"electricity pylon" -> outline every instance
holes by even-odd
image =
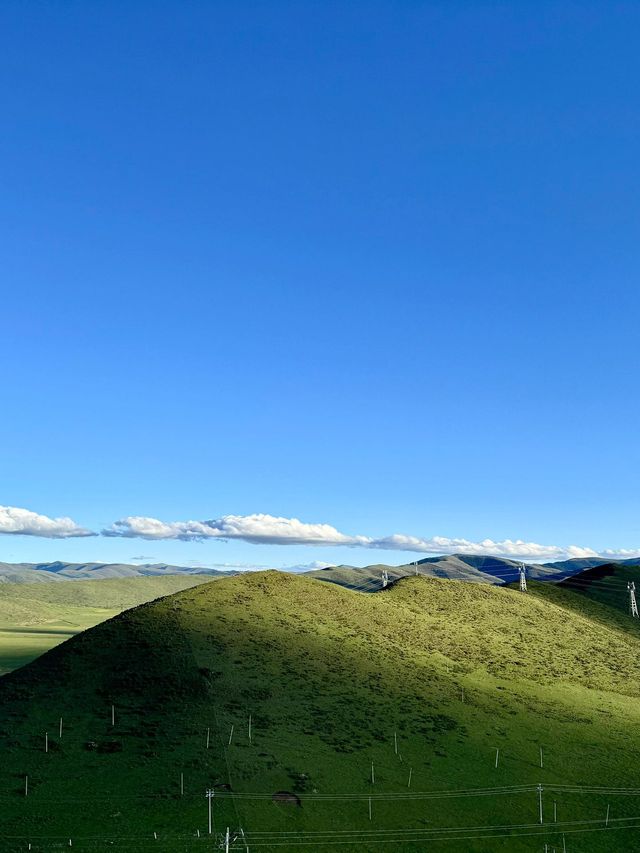
[[[631,581],[627,585],[630,597],[630,613],[632,617],[636,618],[640,618],[639,616],[638,607],[635,594],[635,582]]]
[[[386,588],[388,585],[389,580],[388,577],[388,572],[386,569],[382,570],[382,588]]]
[[[523,562],[519,568],[519,573],[520,591],[527,592],[526,572],[526,568]]]

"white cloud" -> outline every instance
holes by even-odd
[[[613,559],[631,559],[640,556],[640,549],[620,549],[616,550],[608,549],[600,553],[601,556]]]
[[[599,553],[590,548],[575,545],[561,546],[507,539],[499,541],[488,539],[476,542],[460,538],[437,537],[424,538],[400,534],[395,534],[381,538],[344,534],[329,524],[309,524],[294,518],[275,517],[267,514],[255,514],[246,516],[228,515],[208,521],[163,522],[154,518],[135,516],[119,520],[103,531],[104,535],[152,540],[175,539],[186,541],[202,541],[207,539],[240,540],[254,544],[303,545],[361,547],[370,549],[393,550],[433,555],[454,554],[498,556],[533,561],[549,561],[577,557],[599,557]],[[634,556],[640,552],[629,551],[628,556]],[[610,551],[603,554],[613,557],[614,552]]]
[[[385,538],[372,540],[369,547],[392,550],[402,550],[435,555],[456,553],[468,555],[480,555],[529,560],[557,560],[578,557],[598,557],[598,553],[590,548],[573,545],[567,546],[548,545],[509,539],[498,541],[490,539],[475,542],[465,539],[440,537],[420,538],[396,534]]]
[[[146,516],[131,516],[118,520],[101,532],[108,537],[136,538],[151,541],[167,540],[200,541],[211,539],[224,540],[239,540],[254,544],[362,547],[368,549],[408,552],[433,556],[451,554],[497,556],[519,560],[544,562],[572,558],[602,557],[610,559],[634,558],[640,556],[640,549],[609,549],[599,552],[587,547],[575,545],[562,546],[541,544],[517,539],[471,541],[463,538],[435,537],[428,538],[399,534],[378,538],[361,535],[348,535],[328,524],[303,522],[296,518],[277,517],[266,514],[253,514],[248,516],[227,515],[211,520],[166,522]],[[25,535],[58,539],[93,536],[94,532],[80,526],[68,517],[52,518],[21,508],[0,505],[0,534]],[[331,565],[321,561],[280,567],[293,572]],[[252,564],[215,564],[220,567],[246,570],[269,568]],[[135,557],[139,560],[152,558]]]
[[[6,506],[0,506],[0,534],[28,535],[40,537],[62,539],[66,538],[90,536],[96,535],[91,531],[81,527],[68,517],[52,518],[21,508]]]
[[[308,563],[281,565],[276,565],[273,563],[261,563],[261,564],[242,562],[230,562],[218,563],[194,561],[190,561],[184,564],[191,568],[235,570],[242,572],[276,570],[295,573],[331,567],[336,564],[323,561],[316,560]]]
[[[119,520],[103,531],[104,535],[152,540],[165,539],[176,539],[184,541],[194,541],[214,538],[221,539],[237,539],[256,544],[284,544],[368,546],[369,539],[359,536],[347,536],[328,524],[308,524],[294,518],[290,519],[263,514],[254,514],[247,516],[226,515],[220,518],[206,521],[164,522],[148,517],[133,516]]]

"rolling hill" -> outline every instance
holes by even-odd
[[[420,575],[464,581],[497,584],[509,584],[518,580],[521,561],[489,556],[456,554],[447,556],[429,557],[412,563],[396,566],[377,564],[361,567],[342,565],[307,571],[305,575],[360,591],[375,592],[382,588],[381,577],[383,569],[387,571],[390,583],[405,577]],[[569,560],[543,564],[526,563],[527,576],[536,580],[557,582],[581,572],[585,569],[609,563],[605,558],[577,558]],[[616,561],[610,565],[636,565],[637,560]]]
[[[500,558],[460,555],[452,555],[440,557],[426,558],[412,563],[395,566],[377,564],[361,567],[343,565],[311,570],[305,574],[316,579],[333,583],[355,590],[373,592],[381,590],[381,575],[383,570],[387,571],[390,582],[415,575],[465,581],[498,584],[507,583],[517,578],[520,563]]]
[[[94,562],[84,563],[71,563],[55,561],[47,563],[0,563],[0,583],[34,583],[43,582],[48,583],[67,580],[74,580],[132,578],[152,576],[183,575],[215,577],[233,575],[234,571],[222,571],[214,569],[177,566],[163,563],[145,564],[127,564]]]
[[[457,554],[447,556],[426,558],[412,563],[395,566],[376,564],[364,567],[336,566],[312,570],[304,574],[312,577],[362,591],[374,592],[381,588],[381,574],[383,570],[387,571],[390,583],[405,577],[418,575],[464,581],[497,584],[508,584],[518,579],[521,562],[503,558]],[[553,564],[527,564],[528,577],[544,580],[555,580],[564,577],[567,572],[563,569],[556,569]]]
[[[71,839],[75,849],[193,851],[209,849],[205,790],[211,789],[214,850],[231,828],[230,850],[327,850],[337,846],[346,851],[539,851],[545,847],[590,853],[638,850],[640,799],[633,742],[640,719],[640,627],[621,613],[569,590],[531,581],[528,595],[507,587],[423,577],[406,578],[378,595],[367,595],[307,577],[268,572],[252,573],[194,587],[128,611],[69,640],[27,666],[0,679],[0,831],[6,851],[59,849]]]

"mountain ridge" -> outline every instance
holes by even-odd
[[[96,561],[75,563],[60,561],[34,563],[12,563],[0,562],[0,582],[25,583],[52,582],[73,580],[127,578],[172,575],[205,575],[213,577],[219,577],[236,574],[235,570],[224,570],[202,567],[193,567],[181,566],[164,563],[142,563],[138,564],[118,563],[108,563]]]
[[[510,583],[518,579],[518,571],[522,561],[501,557],[482,555],[453,554],[427,557],[399,565],[378,563],[360,567],[343,564],[299,572],[294,572],[358,589],[367,583],[374,589],[381,576],[382,571],[386,570],[393,581],[416,573],[428,576],[496,584]],[[14,563],[0,562],[0,583],[29,583],[74,581],[91,579],[126,578],[179,575],[221,577],[239,574],[240,570],[182,566],[163,563],[109,563],[94,561],[79,563],[53,561],[36,563]],[[575,558],[549,563],[525,563],[528,577],[541,580],[559,581],[585,569],[607,564],[632,565],[640,563],[640,558],[613,561],[605,558]],[[293,570],[277,569],[285,573]]]

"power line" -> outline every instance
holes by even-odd
[[[538,784],[524,784],[491,788],[463,789],[456,790],[444,789],[429,791],[413,791],[346,793],[334,793],[301,795],[300,799],[304,801],[364,801],[370,799],[382,801],[443,799],[492,796],[506,796],[538,792]],[[574,794],[596,794],[600,795],[640,797],[640,788],[622,788],[587,786],[573,786],[560,783],[547,783],[544,787],[547,792]],[[88,798],[41,798],[31,792],[29,796],[41,803],[92,803],[127,800],[138,801],[144,800],[173,801],[173,796],[168,794],[146,795],[111,796]],[[220,799],[255,800],[272,800],[273,792],[235,792],[216,790],[215,797]],[[180,800],[199,800],[201,795],[187,795]],[[12,801],[15,797],[1,797],[1,801]]]

